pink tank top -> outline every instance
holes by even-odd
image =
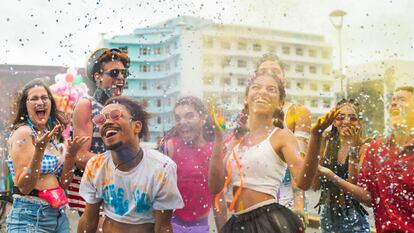
[[[212,153],[213,142],[209,142],[199,148],[199,146],[185,145],[181,139],[177,137],[172,137],[173,147],[172,159],[177,165],[177,181],[179,189],[185,204],[184,208],[175,210],[175,215],[184,221],[188,222],[193,221],[209,212],[212,202],[212,195],[208,189],[208,171],[209,163]]]

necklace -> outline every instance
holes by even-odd
[[[126,161],[122,162],[115,166],[115,170],[119,168],[120,166],[132,161],[133,160],[139,156],[142,155],[142,148],[140,148],[135,156],[134,156],[130,159],[129,159]]]

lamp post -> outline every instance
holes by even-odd
[[[341,85],[341,94],[346,98],[348,97],[347,88],[347,83],[345,83],[345,89],[344,86],[344,82],[343,84],[345,77],[343,72],[342,53],[342,39],[341,41],[342,33],[343,19],[346,14],[346,12],[341,10],[333,10],[329,15],[330,22],[331,22],[338,32],[339,55],[339,66]]]

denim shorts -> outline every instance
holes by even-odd
[[[368,221],[368,216],[364,215],[359,212],[353,207],[348,209],[348,215],[337,216],[333,219],[331,214],[332,210],[328,205],[324,205],[321,215],[320,221],[321,225],[321,233],[370,233],[370,227]]]
[[[65,212],[65,208],[53,208],[45,201],[37,198],[14,195],[14,199],[13,206],[6,220],[7,228],[7,233],[30,233],[34,232],[45,233],[69,233],[70,231],[68,219]]]

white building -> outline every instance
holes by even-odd
[[[131,58],[131,70],[132,76],[128,81],[128,88],[124,94],[140,99],[146,99],[148,103],[148,110],[158,115],[150,121],[151,141],[162,132],[172,127],[173,123],[172,109],[175,101],[181,95],[194,95],[206,100],[213,96],[223,103],[226,119],[232,119],[243,109],[245,87],[247,79],[252,75],[261,56],[266,53],[274,53],[279,56],[284,63],[285,71],[289,81],[287,91],[288,100],[294,102],[301,103],[309,107],[315,116],[325,113],[335,104],[336,94],[339,90],[339,82],[333,79],[331,73],[332,49],[325,41],[323,36],[255,27],[220,24],[192,17],[179,17],[150,27],[136,29],[133,34],[128,35],[116,36],[104,42],[105,46],[122,48],[128,52]]]

